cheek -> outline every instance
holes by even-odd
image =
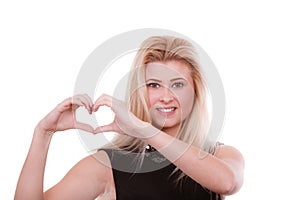
[[[188,89],[188,90],[181,91],[180,93],[177,93],[178,100],[181,108],[182,116],[184,118],[186,118],[188,116],[192,109],[194,102],[195,95],[193,90],[192,89]]]
[[[157,93],[150,89],[147,90],[148,100],[148,108],[150,108],[157,102],[158,98],[158,97]]]

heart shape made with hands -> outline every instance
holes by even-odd
[[[152,125],[137,118],[134,114],[129,111],[124,103],[120,101],[115,101],[116,104],[114,106],[102,105],[95,111],[91,113],[87,112],[89,110],[83,106],[79,107],[76,111],[76,128],[90,132],[95,134],[99,133],[114,132],[112,133],[126,134],[134,137],[145,138],[150,137],[154,135],[159,132],[159,128],[154,130]],[[149,135],[149,130],[151,132]]]
[[[83,106],[80,106],[76,111],[76,127],[79,129],[84,130],[77,125],[82,124],[84,124],[88,126],[92,126],[94,130],[92,133],[97,133],[95,132],[98,127],[100,127],[111,124],[113,122],[115,115],[113,111],[108,107],[104,106],[100,106],[98,110],[90,114],[88,110]],[[90,132],[91,131],[85,130],[86,131]]]
[[[122,134],[127,134],[136,137],[148,137],[159,131],[150,128],[153,128],[151,124],[143,121],[138,118],[132,113],[130,111],[125,103],[111,96],[107,95],[101,95],[93,104],[91,99],[87,100],[87,96],[80,95],[73,98],[73,103],[75,111],[75,128],[87,131],[93,133],[116,132]],[[101,121],[102,125],[98,125],[97,121]],[[100,120],[96,120],[97,115]],[[151,134],[146,133],[151,130]],[[89,112],[84,111],[84,107],[87,111]]]

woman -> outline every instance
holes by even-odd
[[[39,122],[35,129],[31,146],[17,185],[15,199],[80,199],[136,199],[219,199],[237,192],[242,184],[244,163],[242,155],[235,148],[207,140],[209,122],[206,106],[206,88],[192,44],[183,39],[166,36],[159,36],[146,39],[138,51],[133,65],[127,97],[128,106],[124,103],[108,95],[102,95],[93,103],[90,97],[86,95],[77,95],[63,101],[43,119]],[[44,193],[43,188],[43,178],[47,154],[51,139],[55,132],[75,128],[94,133],[101,133],[111,131],[119,133],[110,144],[96,153],[81,160],[72,168],[60,182]],[[110,107],[115,114],[115,119],[111,124],[102,126],[95,129],[89,125],[76,121],[75,114],[76,109],[81,106],[85,107],[90,114],[97,111],[101,105]]]

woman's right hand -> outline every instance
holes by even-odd
[[[47,115],[39,122],[36,128],[47,133],[52,134],[58,131],[62,131],[70,129],[79,129],[93,133],[94,132],[94,128],[90,125],[76,121],[76,110],[81,106],[85,107],[87,111],[91,114],[93,105],[91,98],[88,95],[84,94],[80,94],[66,99],[59,104]]]
[[[44,199],[44,190],[43,186],[45,169],[47,156],[50,143],[51,137],[55,132],[60,131],[71,129],[80,129],[91,132],[95,132],[92,126],[76,121],[76,110],[81,106],[86,108],[91,115],[92,111],[92,101],[88,95],[76,95],[66,99],[59,104],[48,114],[40,121],[36,127],[34,132],[34,136],[26,159],[19,178],[15,194],[15,200],[34,199]],[[76,174],[74,179],[78,180]]]

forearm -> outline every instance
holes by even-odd
[[[171,161],[181,170],[187,175],[203,186],[215,192],[222,194],[226,194],[230,193],[233,188],[234,175],[232,170],[226,163],[221,160],[210,154],[203,156],[199,148],[187,144],[163,132],[159,132],[154,136],[146,139],[146,142],[152,146],[157,149],[167,158]]]
[[[15,200],[23,199],[38,200],[43,200],[43,188],[44,174],[47,156],[50,143],[52,137],[52,133],[46,133],[42,131],[37,127],[34,132],[33,139],[26,159],[21,172],[18,182],[15,194]]]

